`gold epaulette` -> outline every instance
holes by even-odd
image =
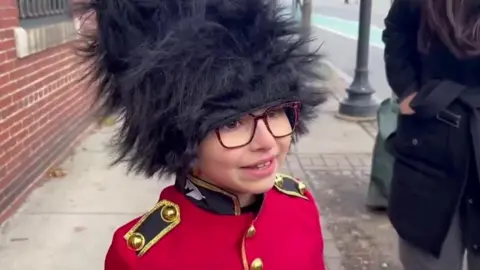
[[[278,173],[276,176],[275,185],[276,189],[281,192],[291,196],[299,197],[308,200],[308,198],[305,194],[306,190],[306,185],[293,177],[285,174]]]
[[[143,256],[147,251],[169,232],[180,223],[180,211],[179,206],[167,200],[160,200],[152,210],[147,213],[125,234],[124,238],[127,242],[128,247],[136,252],[139,257]]]

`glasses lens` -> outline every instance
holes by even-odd
[[[249,143],[254,135],[255,132],[256,120],[254,119],[261,118],[257,121],[262,121],[263,118],[268,129],[272,136],[278,138],[287,136],[292,134],[297,124],[298,114],[298,110],[295,104],[286,104],[268,109],[260,116],[254,116],[249,114],[237,120],[228,123],[217,130],[217,133],[220,141],[223,146],[229,148],[241,147]]]
[[[266,112],[266,117],[267,125],[271,133],[275,137],[282,137],[287,136],[293,133],[298,118],[297,115],[297,111],[294,106],[289,104],[290,105],[285,105],[280,107],[272,108]]]
[[[255,128],[255,120],[251,115],[247,115],[242,118],[237,120],[235,120],[230,122],[218,129],[218,135],[220,140],[224,147],[231,148],[238,147],[247,144],[250,140]]]

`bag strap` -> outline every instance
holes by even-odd
[[[418,117],[427,119],[428,118],[436,117],[437,114],[443,111],[463,93],[466,88],[466,86],[450,81],[444,80],[446,81],[440,81],[431,82],[424,87],[415,97],[412,101],[410,105],[415,112]]]

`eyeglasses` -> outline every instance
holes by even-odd
[[[275,138],[281,138],[293,134],[298,122],[300,106],[300,102],[289,102],[273,107],[267,108],[265,112],[260,115],[255,115],[250,113],[240,118],[230,122],[216,129],[216,135],[221,145],[226,148],[230,149],[242,147],[249,144],[253,140],[257,126],[258,120],[263,120],[270,134]]]

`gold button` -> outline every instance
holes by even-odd
[[[282,187],[283,185],[283,178],[279,177],[277,177],[275,181],[275,185],[279,187]]]
[[[142,249],[145,245],[145,239],[143,235],[139,233],[134,233],[129,237],[128,238],[127,243],[129,248],[135,251],[138,251]]]
[[[247,231],[247,235],[246,233],[247,238],[250,238],[254,236],[256,232],[256,230],[254,226],[252,224]]]
[[[251,265],[251,270],[262,270],[263,268],[263,261],[259,258],[255,258],[257,259],[254,259]]]
[[[298,187],[299,191],[302,195],[305,195],[306,189],[306,185],[302,183],[298,183]]]
[[[164,206],[161,211],[161,216],[164,221],[170,223],[176,220],[178,216],[178,212],[176,208],[175,207],[171,205],[166,205],[168,206]]]

